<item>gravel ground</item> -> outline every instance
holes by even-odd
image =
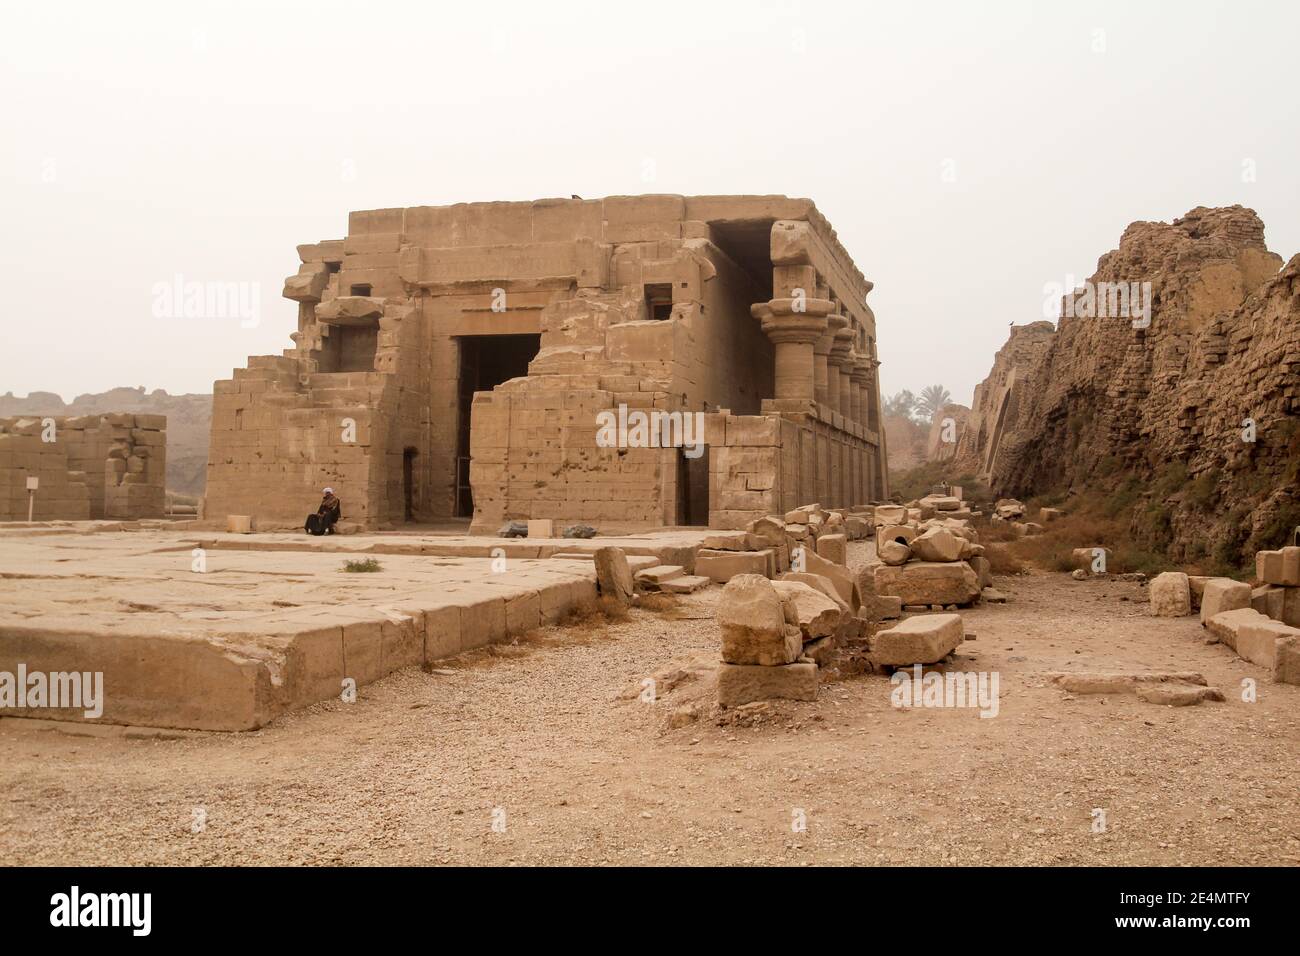
[[[1012,600],[965,613],[968,640],[954,666],[1000,674],[999,715],[983,720],[975,709],[893,709],[885,676],[857,676],[825,682],[818,702],[762,704],[744,715],[716,710],[708,691],[707,663],[716,657],[715,586],[664,611],[634,610],[624,622],[595,620],[461,659],[439,672],[404,671],[363,689],[356,704],[322,703],[249,734],[159,734],[126,729],[0,719],[0,849],[10,864],[1156,864],[1300,864],[1300,687],[1271,684],[1263,670],[1209,644],[1195,619],[1151,619],[1141,585],[1037,573],[995,582]],[[1140,702],[1134,696],[1069,696],[1046,682],[1049,671],[1199,670],[1228,700],[1175,709]],[[694,660],[706,669],[670,688],[674,667]],[[659,674],[657,701],[640,700],[640,680]],[[1257,680],[1258,702],[1241,701],[1242,678]],[[1097,808],[1105,813],[1105,831],[1093,832]]]

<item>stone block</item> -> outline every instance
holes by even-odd
[[[896,666],[937,663],[958,647],[964,640],[964,629],[961,614],[945,613],[924,615],[908,618],[888,629],[877,633],[872,643],[872,660],[879,665]]]
[[[963,539],[942,528],[932,527],[914,539],[911,543],[912,554],[921,561],[930,562],[954,562],[960,559],[963,547]]]
[[[1251,589],[1249,585],[1226,578],[1211,578],[1204,585],[1201,604],[1201,621],[1203,625],[1211,618],[1224,611],[1249,608],[1251,603]]]
[[[805,642],[836,634],[845,613],[842,602],[829,598],[818,590],[803,582],[787,580],[772,581],[772,585],[787,603],[792,603],[796,613],[796,621]]]
[[[739,574],[728,581],[719,599],[716,614],[721,634],[721,658],[728,663],[770,666],[793,663],[801,654],[803,641],[799,629],[788,624],[781,596],[766,577],[755,574]]]
[[[725,584],[738,575],[753,574],[767,577],[771,549],[751,552],[722,552],[702,549],[696,556],[694,569],[696,574],[710,578],[713,582]]]
[[[847,537],[842,534],[823,534],[817,540],[816,547],[818,555],[828,560],[847,567]]]
[[[817,699],[818,681],[818,669],[816,663],[803,661],[779,666],[762,666],[725,663],[720,665],[717,678],[718,703],[725,707],[735,707],[755,701],[770,699],[783,699],[813,701]]]
[[[625,605],[630,603],[634,594],[634,579],[625,554],[621,549],[613,547],[597,548],[593,556],[597,577],[597,585],[602,596],[607,596]]]
[[[968,562],[912,562],[900,567],[878,566],[874,569],[874,593],[897,595],[904,605],[963,605],[972,602],[980,593],[978,577]]]
[[[551,519],[529,519],[527,522],[527,535],[529,539],[542,538],[551,538],[555,536],[554,529],[554,521]]]
[[[1267,584],[1252,590],[1251,597],[1251,607],[1260,613],[1277,621],[1283,621],[1287,588]]]
[[[1179,617],[1191,614],[1191,594],[1186,573],[1178,572],[1164,572],[1152,579],[1150,586],[1150,601],[1153,614],[1163,617]]]
[[[1250,607],[1219,612],[1203,622],[1207,630],[1220,642],[1225,644],[1235,650],[1240,629],[1247,624],[1261,623],[1268,619]]]
[[[1239,656],[1269,670],[1273,675],[1277,664],[1277,650],[1281,641],[1300,637],[1300,630],[1271,619],[1258,619],[1243,623],[1237,630],[1235,650]]]
[[[246,534],[252,533],[253,529],[252,522],[252,517],[247,515],[227,515],[227,533]]]

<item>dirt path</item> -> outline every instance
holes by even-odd
[[[405,671],[363,689],[357,703],[330,702],[286,717],[258,733],[135,739],[114,730],[104,736],[76,736],[13,719],[0,720],[0,849],[9,863],[139,864],[144,863],[519,863],[1300,864],[1300,687],[1271,684],[1263,670],[1204,640],[1196,621],[1148,618],[1143,587],[1039,574],[997,581],[1013,603],[970,611],[957,666],[1000,673],[999,716],[982,720],[975,709],[892,709],[889,680],[879,675],[826,683],[817,703],[781,703],[747,721],[722,720],[711,710],[689,725],[669,730],[669,715],[683,700],[704,699],[701,681],[686,681],[649,705],[634,695],[642,677],[693,656],[714,657],[718,638],[708,614],[719,588],[682,600],[677,615],[634,610],[631,621],[538,635],[538,640],[458,664],[449,675]],[[1069,698],[1041,675],[1051,670],[1200,670],[1228,701],[1168,709],[1129,696]],[[1243,703],[1239,684],[1247,676],[1258,681],[1259,702]],[[1093,833],[1094,807],[1106,811],[1106,832]],[[192,825],[200,806],[207,813],[200,833]]]

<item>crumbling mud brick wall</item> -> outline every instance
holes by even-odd
[[[1141,500],[1135,511],[1159,520],[1151,545],[1184,560],[1208,558],[1236,565],[1259,549],[1278,546],[1300,519],[1300,255],[1286,262],[1266,248],[1263,223],[1250,208],[1197,208],[1172,223],[1135,222],[1126,229],[1117,248],[1103,256],[1084,289],[1149,282],[1149,316],[1063,315],[1054,333],[1045,321],[1014,329],[989,378],[977,389],[976,406],[959,444],[959,465],[987,475],[996,494],[1017,496],[1082,487],[1123,477]]]
[[[25,520],[28,516],[27,477],[38,478],[33,514],[34,520],[133,519],[163,517],[165,508],[166,418],[160,415],[105,414],[38,418],[29,416],[0,419],[0,520]]]
[[[299,523],[327,484],[339,491],[347,518],[374,528],[472,515],[475,532],[493,532],[507,519],[539,518],[620,528],[709,523],[730,527],[769,510],[773,495],[806,502],[798,484],[827,488],[826,504],[853,504],[884,497],[885,451],[880,425],[874,316],[865,301],[870,288],[811,201],[781,197],[640,196],[373,210],[351,214],[347,238],[298,247],[302,265],[283,293],[299,303],[299,326],[284,356],[257,357],[215,387],[206,515],[251,514],[261,527]],[[694,455],[676,443],[602,442],[599,416],[612,412],[778,420],[790,425],[754,425],[754,442],[709,442]],[[801,451],[784,464],[774,434],[797,442]],[[813,469],[796,479],[790,468]]]

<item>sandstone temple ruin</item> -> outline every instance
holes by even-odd
[[[297,525],[327,484],[339,490],[348,519],[369,528],[468,517],[475,532],[493,532],[508,519],[545,519],[627,530],[686,524],[737,529],[763,514],[784,512],[813,500],[838,508],[882,499],[888,494],[878,381],[875,321],[866,299],[871,288],[811,200],[774,197],[656,195],[372,210],[351,213],[347,237],[297,247],[302,266],[285,282],[284,295],[299,303],[298,329],[284,355],[256,357],[215,388],[206,516],[249,515],[259,527]],[[637,413],[655,413],[649,442],[632,430],[615,444],[598,440],[602,412],[633,422]]]

